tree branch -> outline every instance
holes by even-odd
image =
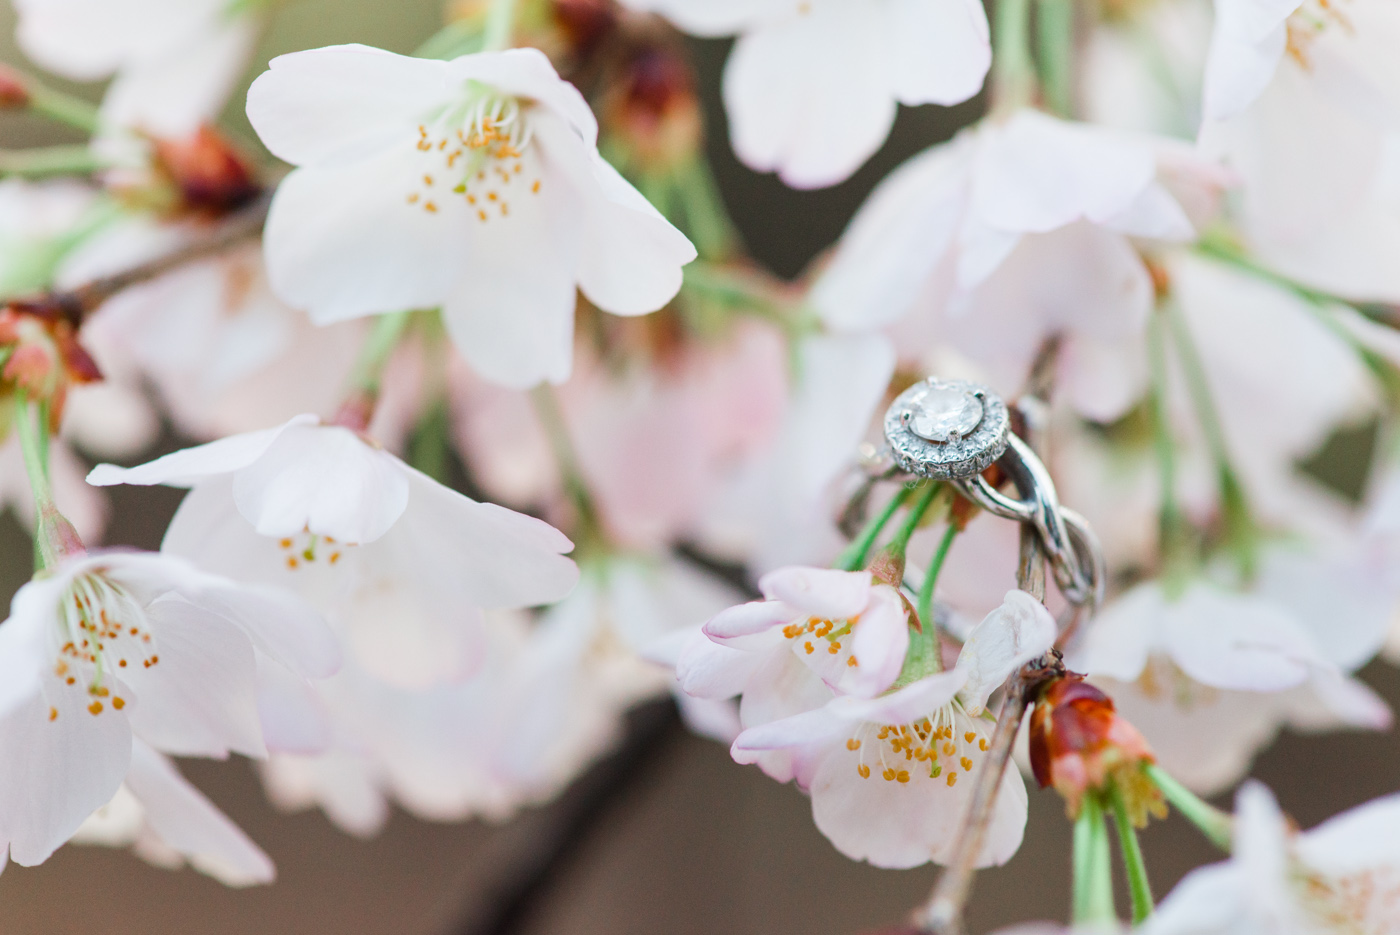
[[[69,290],[58,290],[13,300],[9,304],[24,310],[54,312],[77,328],[106,301],[129,287],[152,280],[190,263],[219,254],[259,236],[267,217],[272,194],[268,191],[246,207],[232,215],[212,230],[188,244],[165,255],[112,275],[99,278]]]

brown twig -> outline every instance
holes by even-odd
[[[940,876],[927,904],[915,914],[914,923],[918,931],[940,935],[962,935],[962,910],[968,899],[976,869],[975,865],[986,835],[1002,778],[1009,762],[1015,738],[1029,701],[1044,682],[1064,670],[1057,652],[1053,652],[1028,663],[1008,680],[985,762],[963,821],[955,853]],[[1046,583],[1044,559],[1034,527],[1024,526],[1021,531],[1020,565],[1017,576],[1019,587],[1043,602]]]
[[[57,290],[14,300],[10,304],[26,309],[56,312],[76,329],[106,301],[127,288],[156,278],[185,265],[223,252],[260,235],[267,217],[271,196],[270,190],[199,238],[165,255],[112,275],[98,278],[69,290]]]
[[[1026,664],[1007,681],[989,749],[961,827],[956,850],[938,880],[928,902],[914,914],[913,922],[918,931],[940,935],[962,935],[962,914],[970,894],[979,855],[992,817],[995,802],[1023,716],[1032,698],[1047,680],[1065,672],[1058,651],[1053,651]],[[1027,391],[1016,407],[1020,428],[1033,448],[1041,446],[1044,421],[1042,396],[1048,393],[1058,341],[1051,339],[1041,348]],[[1026,523],[1020,528],[1017,586],[1044,603],[1047,583],[1045,556],[1035,527]]]

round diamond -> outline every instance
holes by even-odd
[[[967,436],[982,420],[984,413],[983,403],[975,394],[962,388],[940,384],[929,384],[922,393],[912,400],[909,407],[906,424],[913,433],[927,440],[944,443]]]

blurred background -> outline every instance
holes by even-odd
[[[524,868],[584,809],[589,816],[551,872],[509,922],[520,933],[689,933],[847,935],[898,922],[931,888],[936,870],[886,871],[847,861],[815,830],[804,795],[733,763],[723,747],[688,735],[653,709],[642,714],[653,739],[621,769],[606,767],[582,780],[563,800],[503,824],[434,825],[397,813],[381,836],[363,841],[339,833],[318,812],[284,815],[270,807],[248,762],[185,761],[184,771],[276,860],[280,879],[271,887],[232,891],[188,869],[174,873],[150,867],[124,851],[69,845],[39,868],[8,867],[0,877],[0,935],[183,933],[474,935]],[[908,155],[950,136],[982,111],[980,99],[958,107],[905,109],[884,150],[847,183],[819,192],[797,192],[737,164],[724,137],[717,87],[727,42],[693,42],[710,129],[708,148],[725,200],[751,254],[780,276],[792,277],[833,241],[875,182]],[[1287,735],[1258,760],[1253,773],[1275,789],[1284,807],[1306,826],[1398,786],[1400,741],[1392,734]],[[1069,892],[1069,826],[1055,794],[1033,792],[1025,845],[1008,866],[979,875],[968,920],[973,932],[1031,918],[1065,919]],[[355,41],[409,53],[441,26],[441,0],[290,0],[280,5],[256,62],[299,49]],[[107,542],[155,549],[181,494],[172,490],[116,487]],[[1162,894],[1192,867],[1218,857],[1186,823],[1174,818],[1151,826],[1142,838],[1156,892]],[[0,595],[6,599],[31,573],[31,544],[12,516],[0,516]],[[1349,494],[1361,489],[1366,437],[1338,439],[1319,460],[1319,471]],[[71,142],[49,125],[0,113],[0,147]],[[1360,675],[1393,704],[1400,703],[1400,673],[1376,662]],[[13,43],[13,12],[0,5],[0,62],[30,68]],[[241,108],[246,84],[234,96],[227,124],[252,137]],[[54,83],[96,100],[102,89]]]

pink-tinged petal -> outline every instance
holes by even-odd
[[[580,576],[576,564],[562,554],[574,548],[568,538],[546,522],[493,504],[478,503],[409,467],[413,493],[403,523],[395,527],[392,537],[407,539],[417,561],[415,578],[448,582],[474,604],[484,609],[536,606],[558,602],[572,591]]]
[[[136,695],[129,716],[133,732],[147,743],[169,754],[225,758],[231,751],[258,758],[265,755],[256,697],[256,662],[248,636],[227,621],[177,597],[161,598],[146,609],[155,639],[150,651],[159,661],[149,666],[140,658],[130,658],[118,674]]]
[[[740,710],[741,723],[746,727],[761,725],[820,708],[833,698],[833,693],[814,673],[796,659],[785,644],[765,655],[763,663],[746,686],[741,699]],[[803,786],[809,781],[814,763],[810,756],[791,750],[776,750],[756,756],[755,761],[766,774],[781,783],[795,779]]]
[[[1400,864],[1400,794],[1391,794],[1367,802],[1329,819],[1294,839],[1295,852],[1305,865],[1335,879],[1345,878],[1381,867],[1393,868]]]
[[[1283,55],[1287,42],[1286,18],[1301,5],[1299,0],[1218,0],[1215,4],[1216,21],[1207,58],[1203,83],[1203,117],[1208,121],[1224,119],[1242,111],[1260,95],[1271,80]]]
[[[670,20],[683,31],[699,36],[716,37],[734,34],[765,19],[790,15],[794,7],[790,0],[621,0],[623,6],[636,10],[656,13]]]
[[[431,110],[451,93],[447,62],[398,55],[362,45],[340,45],[277,56],[248,89],[247,116],[264,144],[279,158],[294,165],[342,160],[371,154],[400,143],[418,141],[418,124],[432,116]]]
[[[802,612],[778,600],[757,600],[728,608],[709,620],[703,627],[703,632],[711,639],[722,642],[754,635],[791,623],[802,617]]]
[[[1127,682],[1136,680],[1147,664],[1149,652],[1157,641],[1159,629],[1163,622],[1165,598],[1158,585],[1148,583],[1134,587],[1104,608],[1071,645],[1066,655],[1066,663],[1072,670],[1094,676],[1108,677]]]
[[[1182,206],[1163,185],[1157,182],[1152,182],[1143,188],[1136,198],[1122,210],[1104,219],[1103,224],[1107,228],[1137,237],[1177,242],[1193,240],[1197,232]]]
[[[180,774],[173,763],[140,741],[133,745],[130,769],[125,781],[127,787],[143,806],[146,822],[163,843],[184,855],[195,868],[229,886],[240,887],[273,882],[275,869],[270,858],[239,828]]]
[[[893,323],[905,317],[920,296],[951,245],[965,208],[972,148],[970,137],[964,136],[949,144],[935,147],[915,156],[884,178],[858,212],[842,236],[833,259],[815,283],[810,299],[823,321],[839,331],[856,332]]]
[[[175,486],[192,486],[199,480],[210,475],[233,473],[249,465],[261,457],[287,428],[319,424],[317,415],[298,415],[280,427],[229,436],[206,444],[180,450],[132,468],[123,468],[110,464],[99,464],[88,474],[88,483],[97,486],[108,486],[120,484],[143,485],[169,484]]]
[[[257,705],[264,744],[270,753],[320,754],[330,746],[333,737],[330,715],[309,682],[261,653],[257,660]]]
[[[888,689],[899,675],[904,663],[910,640],[907,608],[896,591],[887,585],[871,588],[869,603],[856,624],[850,642],[850,654],[856,658],[857,665],[842,664],[845,671],[838,683],[839,689],[852,695],[871,697]]]
[[[737,696],[745,691],[761,668],[765,660],[765,654],[738,650],[717,644],[702,637],[693,641],[681,657],[676,669],[679,682],[683,691],[694,697],[713,699],[725,699]]]
[[[523,171],[484,196],[478,192],[449,264],[456,274],[443,303],[443,321],[452,340],[476,373],[497,384],[523,390],[544,381],[562,383],[571,373],[573,329],[578,265],[587,229],[588,194],[577,189],[568,160],[574,155],[569,147],[546,147],[551,134],[581,147],[575,135],[555,116],[546,111],[532,118],[532,128],[542,138],[529,147],[520,161]],[[489,175],[482,186],[495,184]]]
[[[177,138],[195,133],[202,124],[215,122],[253,51],[258,32],[251,18],[240,18],[199,34],[156,57],[137,61],[120,70],[104,95],[100,115],[103,125],[129,128],[164,138]]]
[[[790,748],[802,748],[823,743],[830,740],[847,728],[847,724],[842,718],[836,717],[825,707],[804,712],[783,719],[747,728],[734,740],[730,753],[737,763],[747,764],[756,762],[755,754],[766,751]]]
[[[832,569],[792,566],[771,571],[759,580],[759,589],[769,601],[779,601],[806,615],[833,620],[843,620],[859,614],[869,603],[872,579],[869,571],[841,571]]]
[[[1094,682],[1112,697],[1119,715],[1139,729],[1150,744],[1162,768],[1197,793],[1212,795],[1232,787],[1248,770],[1253,757],[1273,739],[1287,718],[1281,707],[1288,707],[1284,693],[1239,692],[1208,688],[1195,683],[1164,660],[1155,660],[1142,682],[1123,683],[1103,678]],[[1293,689],[1301,704],[1311,704],[1303,689]]]
[[[424,154],[417,149],[417,130],[392,147],[361,160],[296,169],[281,181],[274,196],[264,234],[263,250],[272,291],[289,306],[305,309],[317,325],[373,314],[438,306],[448,299],[457,275],[470,222],[465,203],[445,196],[440,201],[423,197]]]
[[[1148,145],[1107,130],[1066,122],[1032,111],[1020,111],[1006,124],[983,131],[972,191],[973,212],[986,224],[1001,231],[1046,232],[1080,219],[1103,223],[1127,210],[1155,179],[1156,157]]]
[[[270,800],[283,811],[295,811],[320,806],[334,825],[347,833],[363,839],[371,838],[380,832],[390,817],[390,807],[381,788],[381,771],[360,753],[339,750],[316,757],[277,755],[261,765],[261,778]]]
[[[974,775],[960,775],[950,786],[946,772],[931,778],[928,764],[900,759],[896,768],[905,772],[906,781],[884,779],[878,755],[866,748],[872,739],[853,752],[843,744],[835,744],[819,765],[811,787],[813,817],[818,827],[844,855],[882,868],[903,869],[931,862],[945,862],[950,856],[976,780]],[[1003,775],[986,841],[976,863],[980,866],[998,865],[1009,859],[1019,847],[1026,821],[1027,797],[1019,771],[1010,768]],[[867,778],[857,768],[863,764],[871,771]]]
[[[888,339],[876,333],[845,335],[817,335],[801,340],[796,347],[798,381],[793,390],[789,408],[777,447],[788,467],[783,474],[783,484],[795,484],[795,489],[783,493],[803,504],[803,510],[822,509],[814,502],[838,473],[851,462],[852,452],[865,435],[895,369],[895,353]]]
[[[77,830],[91,813],[112,799],[126,774],[131,754],[132,737],[128,719],[107,706],[95,716],[88,709],[94,700],[81,685],[68,686],[55,678],[47,679],[42,693],[35,694],[0,720],[0,748],[24,754],[0,757],[0,827],[9,839],[11,858],[23,867],[42,863]]]
[[[305,531],[353,545],[371,542],[382,536],[400,519],[408,505],[410,487],[406,465],[385,451],[371,447],[349,430],[336,426],[296,426],[282,432],[257,460],[235,473],[232,492],[240,512],[261,535],[272,537],[295,536]]]
[[[895,117],[896,104],[881,63],[888,53],[882,41],[879,21],[858,5],[838,4],[807,15],[767,24],[742,36],[732,50],[724,72],[723,93],[734,150],[744,164],[759,172],[776,171],[787,185],[804,189],[828,187],[849,177],[883,144]],[[837,61],[847,63],[845,67],[830,67]]]
[[[967,682],[960,693],[970,715],[980,714],[989,696],[1023,665],[1048,651],[1058,634],[1055,620],[1043,604],[1024,591],[1013,590],[1007,593],[1003,603],[972,630],[964,644],[956,666],[967,674]]]
[[[21,587],[12,600],[10,617],[0,625],[0,718],[26,703],[39,693],[41,688],[41,672],[52,663],[47,639],[49,623],[54,617],[67,584],[67,579],[36,579]]]
[[[418,562],[417,545],[404,537],[390,535],[365,553],[361,582],[341,615],[347,644],[360,667],[377,680],[401,690],[424,691],[439,683],[459,682],[478,672],[486,643],[482,611],[462,590],[410,578],[402,571]]]
[[[863,699],[851,696],[839,696],[826,705],[828,711],[848,724],[868,723],[899,725],[918,720],[951,701],[966,682],[966,672],[956,668],[921,679],[885,696],[872,699]]]
[[[1244,897],[1255,911],[1279,915],[1265,930],[1284,930],[1291,906],[1287,891],[1289,881],[1290,833],[1289,823],[1271,791],[1257,780],[1249,779],[1242,784],[1235,797],[1234,823],[1232,829],[1232,859],[1242,872],[1248,891]]]
[[[1342,727],[1380,731],[1389,729],[1393,721],[1393,715],[1388,703],[1365,683],[1329,666],[1315,668],[1304,690],[1296,690],[1300,696],[1292,707],[1291,725],[1300,730],[1330,731]]]
[[[676,699],[683,721],[691,731],[701,736],[722,743],[732,743],[742,730],[737,703],[732,700],[698,698],[685,693],[677,693]]]
[[[617,315],[641,315],[660,309],[674,298],[682,286],[682,267],[696,259],[696,247],[594,150],[585,150],[576,141],[569,145],[577,151],[571,168],[582,176],[578,181],[588,200],[587,229],[579,249],[578,284],[581,291],[596,307]],[[565,147],[551,144],[551,154],[560,153]],[[541,146],[546,144],[546,136],[540,135]],[[536,134],[547,132],[542,124]]]
[[[102,0],[21,0],[13,5],[20,18],[17,38],[27,55],[46,68],[70,78],[85,80],[100,79],[126,64],[155,55],[204,32],[224,27],[225,8],[215,0],[195,0],[174,4],[158,0],[130,0],[118,4]]]
[[[888,50],[885,62],[895,97],[905,105],[934,104],[952,105],[969,99],[981,89],[992,60],[989,25],[983,5],[975,0],[892,0],[887,6],[884,41]]]
[[[484,52],[460,57],[448,63],[447,68],[453,82],[464,84],[470,81],[480,82],[508,95],[535,101],[565,120],[573,134],[590,147],[596,145],[597,135],[596,119],[583,96],[574,85],[560,78],[546,55],[537,48],[517,48],[494,52]],[[531,119],[532,127],[537,126],[543,116],[535,112]]]
[[[1301,684],[1308,677],[1310,664],[1322,662],[1310,640],[1289,615],[1273,605],[1260,599],[1215,590],[1206,584],[1192,588],[1179,601],[1168,606],[1169,621],[1161,635],[1162,645],[1184,672],[1200,683],[1218,688],[1253,691],[1277,691]]]
[[[245,632],[255,647],[305,678],[325,678],[337,672],[341,663],[340,645],[319,613],[302,600],[280,589],[247,585],[234,585],[216,579],[197,592],[183,592],[191,601],[237,625]]]
[[[1240,868],[1228,861],[1197,868],[1188,873],[1164,899],[1140,930],[1143,935],[1222,935],[1249,930],[1254,920],[1247,918],[1244,897],[1246,889]]]

